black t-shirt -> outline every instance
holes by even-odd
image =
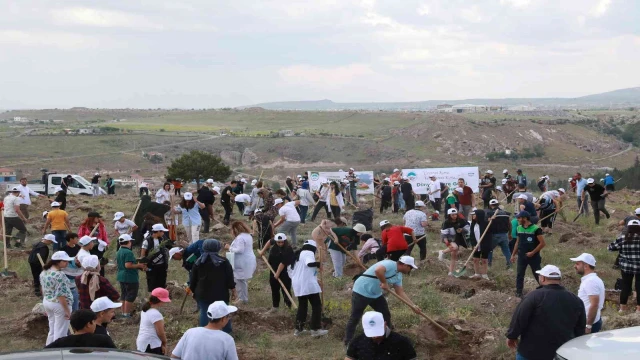
[[[95,328],[94,334],[98,334],[103,335],[110,336],[107,330],[107,324],[102,324],[104,325],[96,325],[96,330]]]
[[[590,185],[585,186],[584,190],[587,191],[590,197],[591,201],[599,201],[603,199],[602,193],[603,194],[605,190],[605,189],[602,185],[598,184],[596,184],[592,187],[588,186]]]
[[[71,247],[68,245],[66,245],[60,249],[63,251],[70,257],[75,257],[78,253],[81,248],[81,246],[77,245],[75,247]]]
[[[91,183],[94,184],[98,184],[99,182],[100,177],[99,175],[95,175],[92,179]]]
[[[221,198],[221,202],[229,204],[232,201],[228,192],[232,192],[233,190],[234,189],[230,186],[226,186],[222,191]]]
[[[411,183],[407,182],[403,182],[400,187],[401,187],[401,191],[403,195],[403,197],[407,197],[412,196],[412,187]]]
[[[82,334],[80,335],[71,335],[64,337],[60,338],[52,343],[46,346],[45,348],[65,348],[82,347],[105,348],[117,348],[109,336],[98,334]]]
[[[34,264],[40,264],[40,262],[36,254],[40,254],[41,258],[42,258],[43,262],[47,262],[49,254],[49,249],[47,245],[42,242],[37,242],[33,247],[28,259],[28,262]]]
[[[390,332],[388,336],[379,344],[362,334],[353,339],[348,347],[346,355],[348,359],[369,360],[409,360],[416,359],[417,355],[413,346],[408,338],[395,332]]]
[[[277,271],[278,266],[282,263],[285,264],[285,267],[293,263],[294,258],[294,254],[293,250],[290,246],[284,247],[278,246],[275,240],[271,240],[271,246],[268,261],[274,271]],[[282,271],[282,275],[286,275],[286,271]]]
[[[498,214],[491,224],[489,232],[492,234],[503,234],[509,232],[510,220],[510,213],[502,210],[496,210],[488,210],[486,214],[487,219],[489,219],[494,215],[496,211],[498,211]]]
[[[197,200],[202,203],[206,205],[213,205],[214,201],[214,197],[213,193],[208,187],[204,186],[197,191],[198,193]]]

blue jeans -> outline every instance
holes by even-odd
[[[357,206],[357,189],[355,185],[354,186],[350,186],[349,191],[350,189],[350,194],[352,205]]]
[[[603,324],[602,319],[602,318],[596,322],[592,324],[591,334],[600,332],[601,329]]]
[[[56,251],[66,246],[66,237],[67,231],[65,230],[52,230],[50,234],[54,235],[57,242],[53,244],[53,250]]]
[[[498,246],[500,246],[502,252],[506,259],[506,264],[508,268],[511,264],[510,260],[511,256],[511,252],[509,248],[509,242],[507,233],[492,234],[492,249],[494,249]],[[493,250],[489,253],[488,261],[490,267],[492,263],[492,258]]]
[[[307,215],[309,207],[310,206],[299,205],[301,221],[300,222],[301,224],[305,224],[305,222]]]
[[[526,360],[528,359],[523,356],[518,352],[516,352],[516,360]]]
[[[199,326],[202,327],[206,326],[209,322],[209,319],[207,313],[210,303],[203,301],[197,301],[200,310],[199,319]],[[229,321],[226,326],[221,330],[225,332],[225,333],[230,334],[232,333],[232,322],[230,318]]]
[[[79,309],[79,294],[77,289],[78,288],[74,286],[71,290],[73,297],[72,312],[74,312]]]

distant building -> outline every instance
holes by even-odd
[[[13,121],[15,122],[19,122],[24,123],[29,122],[29,119],[26,117],[22,117],[16,116],[18,117],[13,117]]]
[[[436,106],[437,111],[442,112],[451,112],[453,111],[452,106],[453,108],[453,105],[447,104],[441,104]]]
[[[15,171],[13,169],[5,168],[0,168],[0,183],[7,182],[16,182],[17,180]]]
[[[79,134],[92,134],[94,132],[93,129],[78,129],[77,132]]]
[[[280,132],[279,130],[279,135],[282,136],[287,137],[294,136],[294,131],[292,130],[281,130]]]
[[[54,123],[61,123],[65,122],[65,120],[55,119],[51,121]]]
[[[516,106],[512,106],[507,109],[510,111],[532,111],[536,110],[536,108],[532,106],[522,105],[518,105]]]
[[[455,113],[477,112],[486,112],[489,108],[485,105],[463,104],[459,104],[461,105],[454,105],[452,108]]]

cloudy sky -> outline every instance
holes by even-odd
[[[336,101],[407,101],[485,97],[573,97],[640,85],[640,0],[229,0],[108,0],[62,1],[0,0],[0,108],[86,107],[224,107],[272,101],[330,99]]]

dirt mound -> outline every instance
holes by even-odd
[[[175,300],[178,299],[182,300],[184,297],[186,293],[185,294],[185,289],[181,286],[179,285],[177,281],[169,281],[171,282],[167,282],[167,287],[165,288],[169,291],[170,297],[170,298]]]
[[[640,314],[634,313],[626,313],[628,314],[616,315],[612,316],[605,322],[606,330],[610,330],[629,327],[640,326]]]
[[[20,279],[16,277],[0,277],[0,292],[5,292],[9,290],[20,289],[29,289],[31,285],[30,281]]]
[[[452,336],[447,334],[436,326],[429,322],[423,322],[417,327],[411,330],[416,340],[416,351],[420,354],[425,354],[427,359],[448,360],[461,359],[465,357],[472,357],[477,358],[477,349],[486,344],[487,340],[497,339],[497,330],[477,324],[468,323],[464,320],[453,320],[448,322],[437,322],[442,326],[452,333]]]
[[[20,317],[11,322],[10,329],[11,333],[25,337],[41,339],[41,338],[46,337],[49,329],[48,319],[46,315],[33,313],[30,313],[25,316]]]
[[[497,290],[497,286],[494,282],[482,279],[457,278],[448,276],[446,277],[438,277],[426,283],[434,285],[439,291],[460,295],[465,298],[471,297],[482,290]]]
[[[251,309],[239,309],[233,316],[234,327],[237,323],[239,327],[250,328],[254,330],[274,332],[288,332],[294,330],[294,318],[286,312],[278,313],[271,315],[260,314],[257,310]],[[268,318],[268,322],[264,320]]]

